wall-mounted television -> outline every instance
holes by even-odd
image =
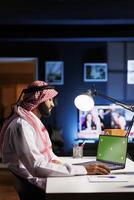
[[[110,105],[96,105],[93,110],[89,112],[87,111],[78,111],[78,126],[77,139],[81,139],[86,140],[90,143],[94,143],[98,141],[99,135],[99,134],[103,134],[105,129],[122,129],[126,131],[127,131],[129,127],[134,113],[128,110],[127,110],[120,106],[114,105],[116,104],[112,104]],[[133,143],[134,141],[134,125],[133,125],[129,135],[129,143]]]

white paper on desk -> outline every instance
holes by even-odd
[[[130,176],[124,175],[114,175],[110,174],[112,175],[92,175],[88,176],[89,183],[90,182],[128,182],[130,180]]]

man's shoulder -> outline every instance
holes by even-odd
[[[30,125],[26,120],[20,117],[18,117],[14,119],[10,122],[9,127],[10,128],[15,128],[16,127],[17,128],[27,125],[27,126]]]

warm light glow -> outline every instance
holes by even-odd
[[[93,98],[89,95],[85,93],[86,94],[82,94],[80,95],[75,98],[74,103],[77,108],[82,111],[89,111],[93,109],[94,107],[94,102]]]

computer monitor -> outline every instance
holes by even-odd
[[[105,129],[122,129],[126,131],[128,130],[131,121],[134,113],[128,110],[127,110],[120,106],[113,104],[109,105],[96,105],[93,110],[89,112],[87,111],[78,111],[78,130],[77,137],[78,139],[82,139],[89,140],[87,141],[93,143],[97,142],[100,134],[103,134]],[[134,142],[134,125],[133,125],[129,135],[128,142]]]

